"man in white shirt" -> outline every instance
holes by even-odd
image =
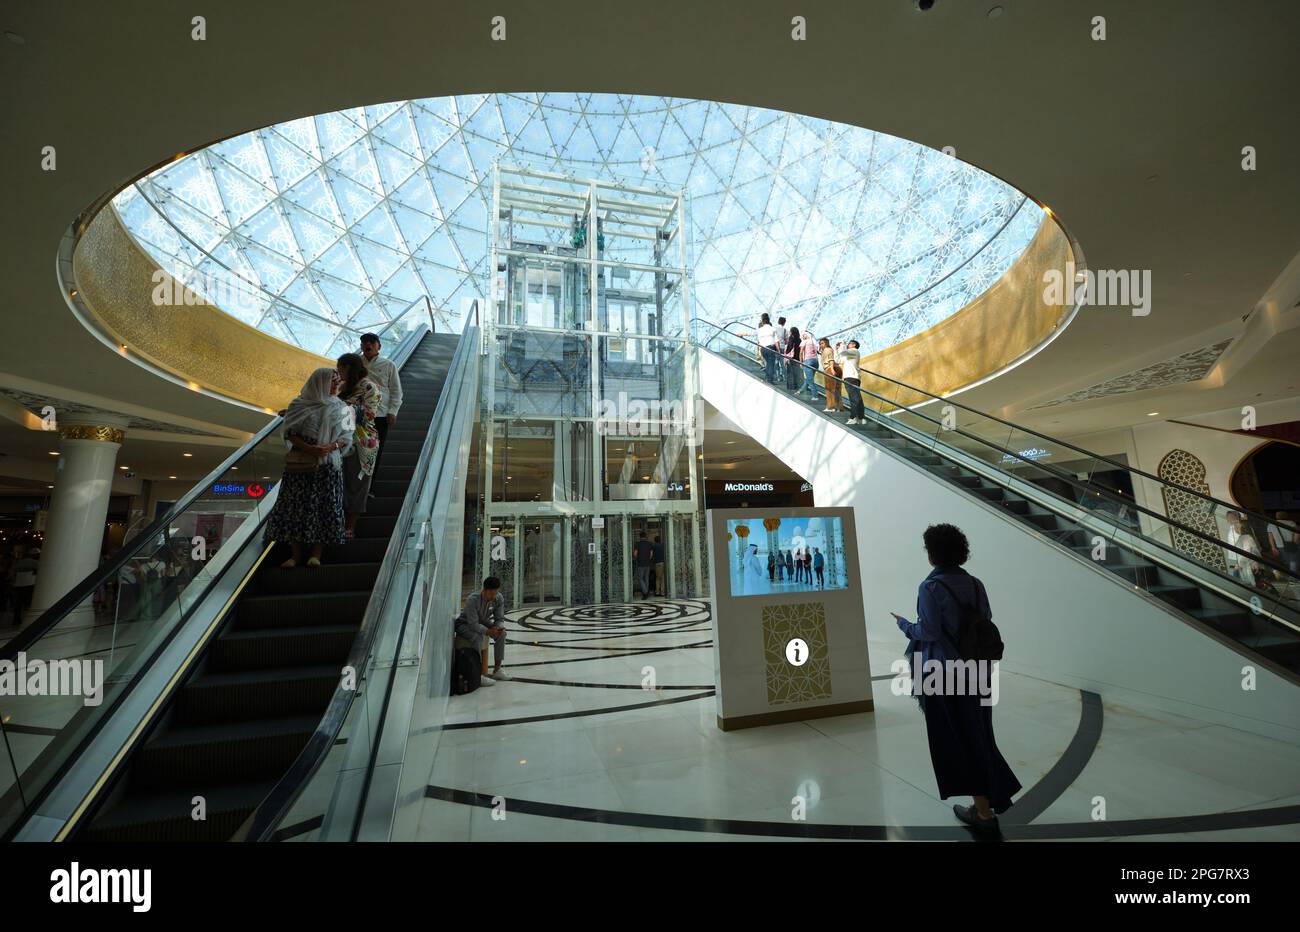
[[[370,379],[380,389],[380,399],[375,418],[379,441],[374,467],[376,472],[385,449],[387,432],[396,422],[397,414],[402,402],[402,386],[397,368],[392,361],[379,355],[382,343],[375,333],[366,333],[361,338],[361,354],[366,361]]]
[[[857,340],[849,340],[846,346],[836,343],[835,358],[842,371],[842,379],[847,385],[846,390],[850,407],[850,416],[846,424],[852,425],[866,423],[863,397],[860,390],[860,372],[858,366],[860,358],[860,349]]]

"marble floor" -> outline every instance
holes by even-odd
[[[715,722],[711,629],[706,601],[654,600],[629,605],[534,609],[510,613],[505,682],[448,700],[446,726],[423,729],[438,745],[423,802],[403,810],[405,837],[446,841],[593,840],[613,841],[874,839],[971,840],[935,787],[922,718],[912,698],[892,693],[889,663],[899,655],[899,643],[870,642],[875,712],[729,732],[720,731]],[[1300,747],[1158,710],[1120,706],[1065,686],[1004,671],[994,720],[999,747],[1026,789],[1002,820],[1003,839],[1216,839],[1300,840]],[[796,796],[806,801],[804,819],[796,816]]]

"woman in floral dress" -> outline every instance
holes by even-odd
[[[337,359],[340,380],[339,397],[354,410],[355,426],[352,450],[344,461],[344,505],[346,516],[346,536],[353,539],[358,516],[365,513],[379,446],[379,439],[375,419],[380,399],[380,389],[369,377],[365,361],[359,354],[347,353]]]
[[[354,421],[353,409],[337,398],[338,372],[331,368],[320,368],[313,373],[285,413],[282,433],[287,447],[311,454],[320,460],[315,470],[303,472],[285,472],[280,484],[273,512],[268,522],[267,538],[292,544],[292,557],[280,565],[291,569],[301,563],[305,544],[312,546],[307,566],[318,567],[324,544],[344,543],[343,480],[342,461],[353,445]]]

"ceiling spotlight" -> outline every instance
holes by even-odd
[[[125,465],[124,465],[117,467],[121,470],[125,471],[129,469],[129,467]]]
[[[186,452],[182,454],[185,457],[192,457],[193,455],[192,453]]]
[[[61,454],[57,451],[49,451],[49,455],[54,456],[58,456]]]
[[[1148,412],[1147,416],[1157,416],[1160,412],[1156,412],[1152,411],[1154,412]]]
[[[177,478],[177,476],[173,475],[167,477],[172,480],[178,479]]]

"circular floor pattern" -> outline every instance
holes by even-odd
[[[684,599],[554,607],[549,606],[523,610],[508,616],[508,622],[533,632],[566,635],[601,635],[602,639],[666,633],[710,630],[710,611],[708,603],[702,600]],[[587,640],[591,638],[575,637],[567,640]]]

